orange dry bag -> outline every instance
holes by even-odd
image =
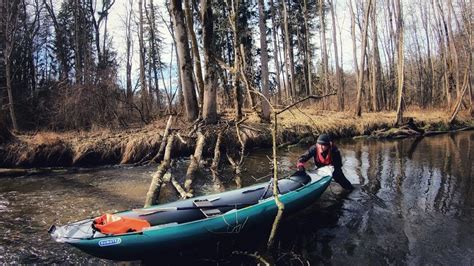
[[[104,234],[121,234],[130,232],[134,232],[141,231],[145,228],[147,228],[151,226],[148,221],[140,219],[127,217],[122,217],[111,214],[105,214],[93,220],[93,227],[99,231]]]

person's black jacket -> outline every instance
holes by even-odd
[[[336,146],[332,144],[331,150],[332,164],[336,170],[336,168],[341,168],[342,166],[342,158],[340,152]],[[299,157],[298,162],[304,163],[310,159],[315,157],[317,151],[316,146],[315,144],[308,149],[306,153],[305,153]],[[318,163],[315,159],[315,162],[314,162],[317,167],[321,167],[325,165]]]
[[[331,156],[332,164],[334,167],[333,177],[335,181],[341,185],[344,189],[351,190],[354,188],[350,182],[346,178],[342,170],[342,160],[341,153],[335,145],[332,145],[331,150]],[[315,157],[317,150],[316,145],[312,145],[307,151],[307,152],[300,156],[297,163],[304,163],[310,159]],[[326,165],[320,163],[315,159],[315,164],[318,168]]]

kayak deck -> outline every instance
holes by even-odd
[[[144,219],[148,221],[151,226],[138,232],[130,232],[122,234],[104,234],[94,230],[93,225],[94,218],[87,219],[62,226],[53,226],[50,230],[50,234],[56,242],[68,243],[92,255],[104,258],[126,260],[137,258],[147,250],[157,251],[168,248],[180,246],[198,239],[205,239],[214,233],[225,232],[237,233],[246,228],[253,228],[261,223],[271,221],[277,210],[272,192],[272,181],[236,190],[193,198],[145,208],[115,213],[116,216]],[[292,177],[278,180],[278,186],[280,198],[285,204],[285,212],[291,213],[310,204],[322,194],[329,184],[332,176],[332,167],[324,167],[315,172],[305,176]]]

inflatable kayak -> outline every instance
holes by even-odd
[[[48,232],[56,242],[69,244],[91,255],[102,258],[116,260],[137,260],[155,254],[169,250],[176,250],[200,240],[208,239],[215,234],[230,233],[238,233],[273,221],[277,212],[277,208],[272,192],[272,181],[240,189],[163,204],[150,207],[108,214],[75,222],[61,226],[52,225]],[[297,173],[278,181],[278,188],[280,199],[285,204],[285,214],[291,213],[307,206],[316,200],[326,190],[332,178],[333,166],[325,166],[313,172]]]

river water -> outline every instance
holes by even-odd
[[[343,155],[345,175],[357,187],[351,194],[346,193],[334,182],[317,202],[295,215],[286,219],[280,229],[275,248],[271,253],[264,252],[265,240],[269,232],[266,228],[251,235],[251,241],[231,241],[229,252],[225,252],[224,244],[210,243],[198,246],[192,256],[180,251],[175,255],[159,261],[165,264],[255,264],[254,259],[240,251],[257,252],[269,262],[282,265],[321,264],[345,265],[350,264],[431,264],[474,265],[474,178],[474,131],[470,131],[425,138],[384,141],[366,140],[341,140],[337,143]],[[74,173],[8,178],[0,178],[0,263],[83,263],[92,264],[110,262],[92,257],[74,248],[53,242],[46,231],[52,223],[62,224],[112,211],[141,207],[155,166],[142,167],[111,167],[82,170]],[[268,180],[272,163],[269,158],[271,150],[253,151],[245,160],[245,169],[241,181],[243,186]],[[279,151],[279,166],[283,175],[291,172],[298,156],[304,152],[304,147]],[[217,192],[207,172],[195,182],[196,194],[201,195]],[[228,190],[238,187],[230,170],[223,170],[222,177],[223,186]],[[166,202],[178,199],[173,187],[164,187],[161,194],[161,201]],[[187,165],[187,161],[177,161],[173,171],[175,177],[183,176]]]

